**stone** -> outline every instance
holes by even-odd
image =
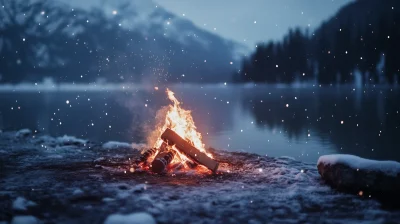
[[[322,178],[326,183],[340,191],[352,193],[364,197],[373,197],[392,204],[399,204],[400,198],[400,163],[393,161],[383,161],[371,160],[349,155],[342,155],[328,155],[320,157],[317,164],[318,171]]]

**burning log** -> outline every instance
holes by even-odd
[[[143,163],[147,161],[149,157],[154,155],[156,154],[158,150],[155,148],[152,148],[148,149],[142,154],[137,162],[138,163]]]
[[[148,159],[149,158],[154,155],[158,153],[159,151],[161,152],[165,150],[167,146],[168,145],[164,142],[163,142],[159,149],[155,148],[152,148],[148,149],[142,154],[137,162],[138,164],[141,163],[146,163]]]
[[[174,150],[169,150],[171,151],[161,152],[159,153],[153,161],[152,164],[151,168],[154,173],[159,173],[163,172],[173,159],[176,153]]]
[[[171,145],[175,144],[175,147],[180,151],[186,155],[197,163],[203,165],[215,173],[218,169],[219,163],[215,161],[204,153],[200,151],[188,142],[181,138],[177,133],[172,130],[168,128],[167,128],[161,136],[161,138],[165,141],[166,141]]]

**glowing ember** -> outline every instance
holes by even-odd
[[[157,139],[154,145],[155,148],[160,148],[163,142],[163,141],[160,137],[163,132],[168,128],[169,128],[178,134],[182,138],[186,140],[200,151],[206,154],[208,157],[213,158],[211,154],[207,153],[203,144],[201,135],[196,129],[193,119],[191,115],[191,111],[183,109],[180,102],[176,98],[173,92],[168,89],[166,91],[169,99],[173,104],[169,105],[166,112],[165,116],[165,120],[158,124],[155,130],[152,134],[152,136],[157,136]],[[183,165],[184,168],[189,168],[189,163],[193,161],[173,146],[171,147],[168,146],[169,150],[173,150],[177,152],[174,158],[171,163],[172,168],[173,167],[179,164]],[[207,168],[200,165],[196,167],[196,170],[200,172],[209,172]]]

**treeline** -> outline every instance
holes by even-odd
[[[357,78],[363,83],[392,83],[397,82],[400,74],[400,65],[398,55],[400,51],[400,24],[399,1],[359,0],[341,10],[337,15],[314,32],[303,31],[299,29],[290,30],[281,42],[272,42],[258,45],[254,53],[248,58],[243,61],[242,68],[234,79],[239,82],[292,83],[298,81],[315,81],[322,84],[347,83],[354,83]]]

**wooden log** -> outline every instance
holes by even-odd
[[[164,142],[163,142],[159,149],[155,148],[151,148],[144,151],[140,157],[136,162],[137,164],[142,163],[146,163],[149,157],[154,155],[165,150],[166,150],[167,144]]]
[[[172,150],[168,151],[160,152],[153,161],[151,166],[151,170],[155,173],[159,173],[163,172],[173,159],[176,153],[174,150]]]
[[[175,145],[175,146],[178,150],[186,155],[197,163],[203,165],[215,173],[218,169],[219,163],[215,161],[204,153],[200,151],[188,142],[182,138],[175,132],[171,129],[167,128],[161,136],[163,140],[169,142],[167,143],[171,145]]]
[[[137,159],[137,163],[145,163],[148,159],[151,156],[156,154],[158,150],[157,148],[151,148],[146,150],[145,150],[141,156],[140,157],[138,161]]]

